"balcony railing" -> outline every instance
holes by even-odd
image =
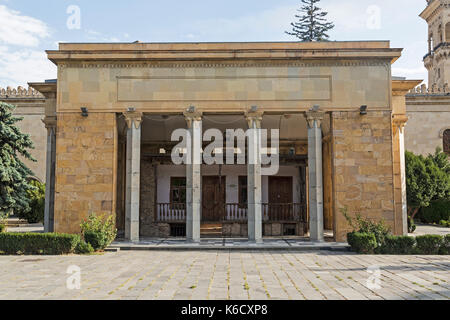
[[[162,222],[184,222],[186,219],[186,204],[184,203],[159,203],[161,204],[157,204],[157,221]]]
[[[306,204],[292,203],[269,204],[265,203],[262,206],[262,214],[264,222],[307,222],[307,209]],[[157,205],[157,221],[162,222],[184,222],[186,219],[186,204],[179,204],[161,203]],[[247,204],[229,204],[224,204],[224,215],[222,220],[225,222],[247,222],[248,218],[248,208]]]

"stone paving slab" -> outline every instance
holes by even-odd
[[[327,251],[309,252],[295,252],[286,250],[212,251],[126,251],[87,256],[0,256],[0,299],[37,299],[56,300],[67,299],[84,300],[88,299],[111,300],[253,300],[257,299],[312,300],[404,300],[408,299],[450,300],[450,256],[362,256],[351,253]],[[79,278],[80,288],[76,287]]]

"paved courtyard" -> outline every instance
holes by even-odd
[[[38,257],[34,256],[0,256],[0,299],[187,299],[202,300],[213,299],[411,299],[450,299],[450,258],[446,256],[359,256],[348,253],[334,252],[299,252],[277,251],[251,252],[226,251],[184,252],[164,251],[132,251],[89,256]],[[76,289],[79,279],[80,289]]]

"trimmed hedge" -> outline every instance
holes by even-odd
[[[109,244],[108,238],[107,234],[101,232],[89,231],[85,231],[84,234],[84,238],[87,243],[91,245],[94,250],[99,251],[104,250]]]
[[[348,242],[352,248],[353,251],[362,254],[373,254],[375,250],[377,247],[377,242],[376,238],[374,234],[354,232],[347,235],[348,241]]]
[[[418,236],[416,237],[417,247],[417,253],[419,254],[430,255],[435,255],[439,254],[440,250],[440,249],[444,244],[444,237],[443,237],[439,235],[424,235],[422,236]]]
[[[50,233],[45,234],[29,233],[0,233],[0,252],[11,255],[21,254],[30,255],[61,255],[74,253],[77,246],[81,240],[79,235],[60,234]]]
[[[444,237],[443,242],[443,243],[440,250],[440,254],[447,255],[449,255],[450,253],[450,234],[448,234]]]
[[[415,238],[407,236],[386,236],[384,244],[380,247],[377,246],[375,235],[370,233],[354,233],[356,232],[347,234],[348,242],[354,252],[362,254],[380,254],[403,255],[417,254],[422,255],[446,255],[450,254],[450,233],[444,237],[438,235],[429,235],[419,236]]]
[[[414,237],[404,236],[387,236],[384,244],[380,251],[384,254],[399,254],[404,255],[413,254],[415,249],[416,241]]]

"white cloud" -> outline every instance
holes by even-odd
[[[27,87],[27,82],[39,81],[43,81],[46,79],[56,78],[56,67],[48,60],[45,52],[43,51],[32,50],[27,48],[14,51],[10,51],[7,47],[0,47],[0,87],[4,88],[8,86],[14,87],[19,86]]]
[[[22,15],[17,11],[11,10],[4,5],[0,5],[0,44],[16,45],[30,47],[35,47],[39,45],[41,39],[48,37],[50,34],[47,25],[43,22],[34,18]]]
[[[20,86],[27,87],[27,82],[43,80],[56,77],[56,67],[48,60],[45,52],[37,48],[41,40],[50,36],[49,28],[45,23],[37,19],[23,15],[20,12],[12,10],[1,4],[0,7],[0,87],[5,87],[9,86],[13,87]]]

